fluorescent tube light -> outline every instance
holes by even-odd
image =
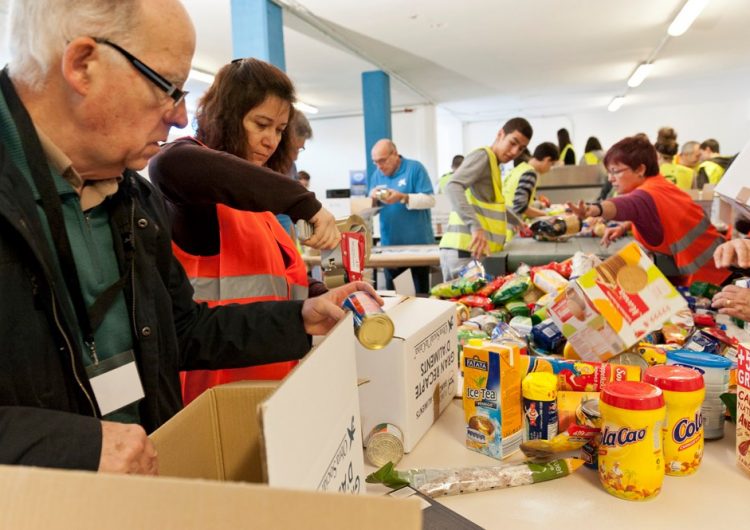
[[[653,63],[641,63],[636,69],[630,77],[627,82],[629,87],[634,88],[640,86],[641,84],[649,74],[653,68]]]
[[[668,28],[668,34],[673,37],[679,36],[686,32],[708,3],[710,0],[687,0],[687,1]]]
[[[211,85],[214,80],[214,75],[208,72],[203,71],[195,69],[191,69],[188,77],[193,80]]]
[[[607,110],[611,112],[616,112],[621,107],[624,102],[625,98],[625,96],[617,96],[612,99],[612,100],[609,105],[608,104]]]
[[[316,114],[319,112],[318,108],[312,105],[305,103],[301,101],[298,101],[294,103],[295,108],[307,114]]]

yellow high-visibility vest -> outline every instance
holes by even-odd
[[[675,163],[664,163],[659,166],[661,174],[668,180],[683,190],[688,190],[692,188],[694,177],[694,173],[691,168]]]
[[[497,253],[503,250],[506,238],[506,209],[502,191],[502,180],[496,156],[490,147],[484,147],[488,157],[494,194],[494,202],[484,202],[475,197],[470,188],[465,190],[466,199],[473,208],[478,222],[486,234],[488,242],[488,249],[490,253]],[[451,211],[446,230],[440,241],[440,247],[468,251],[472,240],[471,230],[463,221],[457,212]]]

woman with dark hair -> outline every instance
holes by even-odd
[[[561,128],[557,131],[558,143],[558,147],[560,151],[560,156],[559,160],[565,165],[576,165],[576,156],[572,144],[569,133],[566,128]]]
[[[584,156],[579,160],[579,165],[594,165],[601,164],[604,154],[604,152],[600,142],[596,137],[590,135],[585,145]]]
[[[701,207],[694,202],[689,195],[664,178],[659,172],[656,151],[647,139],[640,137],[627,137],[611,147],[603,159],[609,178],[619,195],[615,198],[586,205],[582,201],[575,205],[567,204],[579,218],[594,217],[623,222],[618,227],[607,229],[601,241],[605,246],[624,235],[632,228],[636,240],[651,251],[672,256],[680,274],[674,281],[679,284],[689,284],[695,281],[705,281],[719,285],[730,276],[729,271],[717,268],[712,254],[726,239],[712,225]]]
[[[663,127],[658,130],[657,140],[654,146],[657,153],[660,172],[667,180],[673,183],[682,190],[688,190],[692,188],[694,174],[693,170],[687,167],[674,163],[674,159],[679,149],[679,145],[677,141],[677,135],[673,128],[669,127]]]
[[[293,117],[294,87],[285,73],[270,64],[254,59],[243,59],[224,66],[200,101],[196,115],[197,133],[195,138],[183,138],[167,146],[149,164],[150,177],[165,197],[172,222],[173,249],[195,289],[194,298],[213,306],[271,300],[303,299],[326,291],[320,282],[309,284],[306,269],[294,243],[276,219],[273,213],[287,213],[293,220],[306,219],[311,221],[318,235],[307,241],[318,248],[334,248],[339,240],[333,216],[296,180],[283,176],[290,168],[297,148],[287,129]],[[183,397],[186,404],[208,387],[241,379],[281,379],[294,364],[286,362],[256,367],[228,370],[187,372],[184,377]]]

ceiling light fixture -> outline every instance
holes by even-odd
[[[309,114],[316,114],[320,111],[318,108],[312,105],[305,103],[301,101],[294,102],[294,107],[298,110],[304,113]]]
[[[708,3],[710,0],[687,0],[678,14],[670,25],[667,32],[670,36],[675,37],[679,36],[686,32]]]
[[[612,99],[612,100],[606,109],[610,112],[615,112],[620,109],[620,108],[623,104],[625,99],[625,96],[617,96]]]
[[[653,68],[653,63],[641,63],[636,69],[627,81],[627,85],[632,88],[640,86],[645,79],[649,74]]]
[[[191,69],[188,78],[192,80],[204,83],[210,85],[214,82],[214,74],[204,71],[196,69]]]

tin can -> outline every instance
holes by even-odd
[[[302,242],[306,241],[312,237],[314,230],[312,224],[302,218],[295,223],[295,233],[298,239]]]
[[[371,295],[363,291],[356,291],[347,297],[342,306],[353,313],[355,333],[359,341],[365,348],[375,350],[382,349],[390,343],[394,333],[394,326],[392,321]]]
[[[601,428],[601,416],[599,408],[599,398],[593,398],[582,401],[576,410],[576,421],[578,425]],[[581,449],[580,458],[584,461],[584,465],[595,470],[598,469],[598,450],[601,436],[600,432],[587,442]]]
[[[599,405],[602,418],[602,432],[598,454],[598,467],[600,480],[606,491],[617,497],[628,500],[645,500],[656,496],[660,492],[665,472],[662,437],[662,428],[665,418],[665,403],[662,390],[650,384],[636,381],[622,381],[609,384],[602,390]]]
[[[374,427],[367,437],[366,444],[365,455],[372,466],[380,467],[391,461],[395,466],[400,461],[404,454],[403,435],[400,429],[395,425],[388,423],[380,423]]]
[[[680,476],[689,475],[696,472],[702,460],[704,444],[703,420],[701,414],[701,406],[705,397],[705,387],[702,374],[694,369],[673,365],[659,365],[651,367],[644,372],[643,381],[654,385],[662,389],[666,405],[666,421],[663,433],[665,471],[667,475]]]
[[[375,193],[375,196],[377,200],[381,201],[387,198],[390,194],[390,190],[386,188],[380,188],[382,189],[378,189]]]
[[[539,439],[550,440],[557,435],[558,418],[557,411],[557,376],[548,372],[534,372],[525,376],[522,382],[522,388],[524,423],[524,440],[530,440]]]

